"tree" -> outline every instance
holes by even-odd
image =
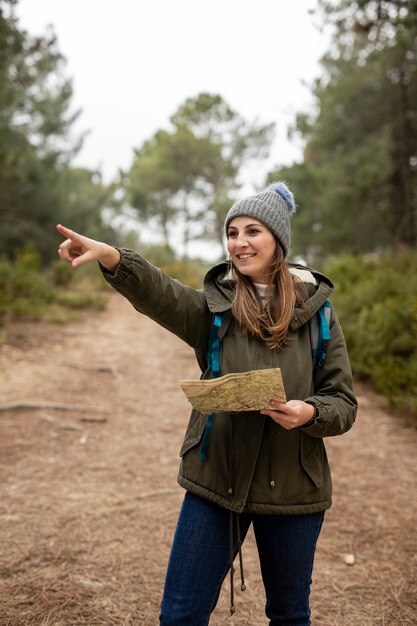
[[[64,74],[65,60],[59,51],[56,37],[51,29],[45,36],[33,37],[20,28],[14,13],[16,0],[0,0],[0,246],[1,254],[11,258],[28,242],[35,246],[45,262],[56,257],[55,223],[70,218],[75,227],[86,228],[95,234],[103,230],[101,211],[107,201],[109,192],[102,183],[97,173],[71,167],[71,160],[81,146],[82,138],[73,138],[70,131],[79,112],[71,112],[72,83]]]
[[[331,24],[335,27],[335,38],[344,44],[348,43],[350,45],[357,35],[367,38],[366,44],[370,51],[403,36],[407,38],[417,25],[417,0],[339,0],[330,2],[326,0],[319,0],[319,5],[324,21]]]
[[[347,251],[354,252],[415,245],[417,241],[417,36],[417,22],[398,2],[342,2],[334,4],[321,2],[329,11],[327,16],[335,26],[335,40],[332,48],[322,60],[324,77],[316,82],[313,92],[316,100],[318,113],[314,116],[298,115],[296,129],[305,141],[304,164],[295,166],[294,173],[297,179],[308,180],[309,198],[301,188],[300,199],[308,215],[301,218],[300,226],[307,226],[310,239],[310,254]],[[359,29],[355,24],[369,24],[369,29]],[[286,170],[290,181],[294,172]],[[380,24],[383,16],[389,23]]]
[[[166,244],[170,238],[170,226],[182,222],[183,242],[186,249],[190,236],[216,240],[223,245],[223,221],[226,210],[231,204],[233,195],[238,188],[238,175],[242,164],[250,158],[265,156],[272,137],[273,126],[245,122],[220,96],[203,93],[194,98],[187,99],[171,118],[171,130],[159,131],[136,152],[136,157],[128,176],[128,201],[149,224],[154,223],[163,234]]]
[[[360,0],[354,1],[341,0],[332,5],[328,2],[321,1],[326,17],[335,23],[337,35],[345,57],[350,54],[369,76],[378,75],[379,94],[374,94],[373,111],[383,111],[387,136],[387,148],[390,159],[389,169],[386,173],[386,194],[390,208],[387,223],[391,233],[391,244],[395,247],[402,244],[414,246],[417,240],[416,203],[416,171],[417,107],[417,0]]]
[[[260,160],[268,156],[274,132],[274,123],[262,125],[255,121],[246,120],[229,106],[227,102],[219,95],[202,92],[196,98],[188,98],[171,118],[172,123],[177,127],[182,126],[188,127],[195,136],[205,138],[218,147],[221,157],[210,162],[208,180],[210,184],[206,214],[209,218],[204,232],[205,238],[212,238],[222,245],[224,238],[224,219],[227,211],[230,207],[239,188],[239,175],[243,166],[254,159]]]
[[[183,247],[187,249],[192,223],[200,220],[205,221],[204,210],[211,170],[222,157],[217,146],[204,137],[196,137],[187,127],[180,125],[170,132],[160,131],[138,151],[129,176],[130,181],[129,188],[131,204],[137,209],[139,215],[150,223],[154,222],[162,231],[165,244],[170,245],[170,226],[181,220],[183,224]]]

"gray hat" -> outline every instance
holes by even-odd
[[[225,221],[225,227],[226,233],[231,220],[237,217],[244,216],[253,217],[267,226],[277,239],[283,249],[285,257],[288,255],[290,244],[290,224],[289,217],[295,212],[296,208],[294,198],[292,193],[284,182],[278,182],[273,184],[261,193],[236,202],[230,209],[227,214]]]

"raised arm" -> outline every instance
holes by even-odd
[[[118,250],[108,244],[94,240],[79,234],[59,224],[58,223],[57,229],[63,236],[67,238],[58,248],[58,253],[61,259],[71,264],[74,269],[80,265],[98,261],[104,267],[110,272],[114,272],[120,261],[120,254]]]
[[[208,310],[203,292],[184,285],[173,279],[131,250],[118,250],[105,243],[94,240],[79,234],[59,224],[56,229],[67,238],[57,249],[61,259],[71,264],[73,268],[92,262],[99,262],[104,276],[108,283],[129,300],[135,308],[181,338],[195,349],[203,345],[210,326],[211,315]]]

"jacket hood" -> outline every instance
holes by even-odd
[[[290,326],[291,330],[295,330],[311,319],[332,293],[334,289],[333,283],[323,274],[305,266],[292,263],[288,263],[289,268],[291,273],[299,278],[303,283],[306,289],[308,296],[305,302],[299,307],[295,308]],[[209,309],[212,313],[223,312],[230,309],[232,301],[235,284],[234,279],[230,278],[229,271],[229,264],[226,262],[221,262],[209,270],[204,279],[204,290],[207,303]]]

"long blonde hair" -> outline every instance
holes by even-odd
[[[232,267],[233,275],[236,280],[236,286],[232,303],[232,314],[239,324],[242,331],[247,334],[251,334],[263,339],[271,349],[277,349],[288,343],[288,335],[289,327],[295,307],[305,301],[307,296],[305,288],[301,281],[290,273],[282,248],[277,242],[276,250],[271,265],[271,271],[267,285],[265,307],[262,306],[255,286],[250,278],[242,274],[236,267]]]

